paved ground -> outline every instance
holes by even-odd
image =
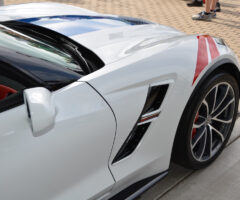
[[[180,184],[170,191],[162,196],[161,200],[170,200],[174,199],[179,200],[239,200],[240,198],[240,162],[240,140],[238,139],[233,143],[226,148],[220,158],[216,160],[216,162],[209,167],[204,170],[201,170],[193,173],[186,179]]]
[[[107,13],[144,18],[155,22],[174,27],[189,34],[204,33],[224,38],[240,59],[240,0],[220,0],[222,7],[222,12],[217,14],[217,18],[209,22],[200,22],[191,20],[191,15],[197,13],[204,8],[189,8],[185,5],[187,0],[67,0],[58,0],[54,2],[66,3],[90,9],[98,12]],[[240,134],[240,120],[238,120],[230,144],[216,162],[206,169],[195,172],[180,167],[172,164],[169,176],[156,185],[140,197],[139,200],[170,200],[174,199],[181,200],[236,200],[240,199],[240,140],[235,140]],[[5,0],[5,5],[13,4],[46,1],[44,0]]]
[[[219,158],[209,167],[203,170],[196,171],[188,170],[179,166],[172,164],[170,171],[168,176],[153,187],[142,195],[138,200],[240,200],[240,143],[240,139],[238,139],[240,135],[240,119],[238,119],[230,139],[228,145]]]

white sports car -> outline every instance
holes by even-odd
[[[165,176],[168,170],[171,159],[184,166],[195,169],[206,167],[219,156],[230,136],[236,119],[239,98],[240,73],[237,58],[222,39],[212,37],[208,35],[187,35],[174,29],[144,20],[134,18],[100,14],[87,10],[67,5],[52,3],[34,3],[1,7],[0,12],[0,159],[0,200],[102,200],[109,199],[114,200],[133,199]]]

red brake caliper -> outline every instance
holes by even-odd
[[[193,128],[192,133],[192,138],[195,136],[197,131],[196,128]],[[199,117],[199,113],[197,112],[194,122],[195,123],[196,123]]]
[[[2,85],[0,85],[0,100],[4,99],[5,98],[11,94],[17,93],[17,91],[9,87]]]

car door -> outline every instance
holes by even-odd
[[[26,106],[23,101],[22,89],[28,89],[18,81],[11,78],[0,76],[0,85],[9,84],[8,87],[14,89],[17,93],[10,93],[4,99],[0,99],[0,199],[9,200],[36,200],[59,199],[63,200],[88,199],[95,199],[107,196],[114,183],[114,180],[108,168],[108,162],[115,134],[116,124],[114,116],[111,110],[105,101],[86,83],[80,82],[76,82],[52,93],[52,99],[57,111],[54,126],[40,135],[35,135],[32,131]]]

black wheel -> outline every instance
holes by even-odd
[[[174,144],[173,156],[173,160],[186,167],[194,169],[199,169],[207,166],[217,158],[228,141],[235,123],[238,109],[239,95],[239,88],[236,79],[230,74],[222,72],[218,74],[210,76],[198,89],[189,100],[179,124]]]

